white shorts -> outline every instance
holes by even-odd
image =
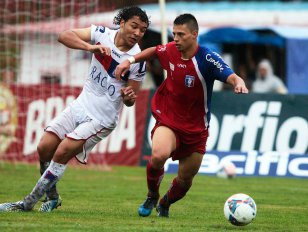
[[[82,163],[86,164],[89,156],[89,154],[93,147],[104,138],[108,136],[112,131],[112,129],[105,128],[97,121],[87,116],[82,107],[77,101],[73,101],[60,115],[53,119],[49,125],[45,129],[45,131],[55,133],[62,141],[65,137],[77,140],[84,140],[86,141],[83,148],[83,152],[76,155],[77,160]]]

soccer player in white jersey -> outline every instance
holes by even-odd
[[[90,150],[100,141],[111,133],[116,126],[119,118],[119,114],[124,104],[128,106],[134,105],[136,99],[136,95],[141,85],[145,72],[145,62],[132,64],[127,76],[123,77],[124,81],[118,82],[114,75],[114,70],[119,63],[140,52],[138,43],[146,31],[149,25],[149,20],[147,14],[138,7],[134,6],[120,10],[114,19],[114,24],[119,26],[119,30],[112,30],[106,27],[93,25],[87,28],[67,30],[59,34],[58,41],[68,47],[74,49],[78,49],[88,51],[93,53],[92,59],[87,79],[81,93],[75,101],[71,104],[57,117],[46,127],[45,132],[37,148],[39,156],[41,169],[40,170],[42,176],[38,181],[30,194],[25,197],[22,201],[0,204],[0,211],[29,211],[33,209],[35,205],[46,192],[46,199],[39,209],[42,212],[49,212],[61,205],[62,201],[56,188],[56,184],[62,176],[66,168],[68,161],[75,156],[81,163],[86,163]]]

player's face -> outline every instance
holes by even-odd
[[[121,26],[123,38],[128,45],[132,47],[133,46],[140,41],[140,40],[144,35],[146,31],[147,27],[147,25],[145,22],[141,21],[139,17],[138,16],[134,16],[134,17],[126,21],[122,20],[120,26]]]
[[[186,24],[182,24],[184,25],[174,25],[173,30],[174,41],[177,49],[179,50],[177,51],[183,52],[188,51],[196,41],[197,35],[198,35],[197,31],[192,31],[188,28]]]

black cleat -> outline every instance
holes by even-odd
[[[158,216],[161,217],[169,217],[169,207],[165,207],[160,204],[156,207],[156,211],[158,212]]]

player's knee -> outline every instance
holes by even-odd
[[[60,147],[56,150],[56,151],[53,157],[53,161],[58,162],[56,163],[66,164],[71,158],[70,154],[69,156],[69,152],[66,148]]]
[[[169,156],[168,154],[161,152],[163,151],[154,150],[152,151],[152,155],[151,159],[153,167],[160,168],[162,168],[164,165]]]
[[[43,141],[40,141],[40,142],[37,147],[37,151],[39,155],[41,161],[48,161],[53,157],[49,157],[51,156],[48,146],[48,144]]]
[[[55,153],[55,156],[59,156],[60,157],[68,155],[70,153],[70,149],[66,146],[60,145],[57,149]]]
[[[54,161],[63,164],[65,164],[77,154],[80,152],[79,149],[71,146],[67,143],[61,143],[56,150],[54,155],[53,158]],[[81,147],[82,149],[82,144]]]

